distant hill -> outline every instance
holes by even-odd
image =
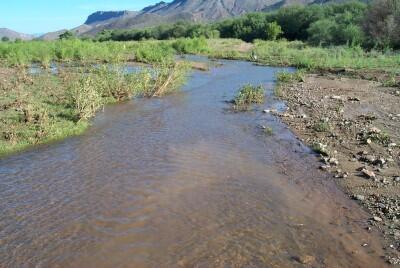
[[[32,35],[25,34],[14,31],[7,28],[0,28],[0,39],[4,37],[6,37],[10,39],[11,40],[19,39],[24,40],[30,40],[34,38],[34,36]]]
[[[183,20],[194,22],[209,22],[242,15],[249,12],[264,11],[274,10],[286,6],[296,4],[307,5],[316,3],[319,4],[331,2],[342,2],[347,0],[175,0],[170,3],[162,1],[157,4],[149,6],[137,12],[131,11],[99,11],[90,15],[84,24],[76,28],[72,29],[77,35],[86,35],[93,36],[103,30],[108,29],[127,29],[149,27],[159,25],[165,23],[172,23]],[[48,40],[52,38],[55,39],[59,37],[53,33],[43,36],[42,39]],[[64,33],[60,30],[59,34]]]

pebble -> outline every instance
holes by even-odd
[[[262,111],[265,113],[271,113],[271,110],[267,109],[267,110]]]
[[[315,257],[307,255],[303,256],[295,256],[293,259],[298,262],[304,265],[308,265],[314,262],[315,261]]]
[[[369,131],[371,133],[380,134],[381,132],[381,130],[380,129],[375,127],[371,127]]]
[[[331,99],[336,100],[340,100],[343,98],[340,96],[334,95],[330,97]]]
[[[383,221],[382,218],[375,216],[374,215],[373,220],[377,222],[382,222]]]
[[[325,171],[329,169],[331,167],[328,165],[323,165],[319,167],[321,168],[320,169]]]
[[[400,176],[396,176],[398,177],[394,177],[394,181],[396,182],[400,182]]]
[[[364,169],[361,170],[362,174],[369,179],[373,179],[377,177],[376,176],[374,172],[372,171],[370,171],[364,168]]]
[[[364,201],[365,200],[365,196],[361,195],[356,195],[355,194],[354,199],[360,201]]]
[[[337,166],[339,165],[339,161],[335,158],[330,158],[329,160],[329,164]]]

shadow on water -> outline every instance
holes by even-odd
[[[347,199],[326,176],[318,171],[316,159],[277,118],[262,113],[262,109],[273,108],[283,109],[284,105],[272,96],[275,75],[279,68],[255,66],[245,62],[223,61],[223,65],[208,72],[194,72],[182,92],[159,99],[144,99],[107,107],[95,120],[93,126],[85,135],[68,139],[60,143],[42,147],[0,161],[0,267],[7,267],[384,267],[380,241],[376,233],[365,231],[363,224],[368,215],[354,203]],[[228,103],[241,85],[246,83],[261,84],[268,90],[266,104],[246,113],[225,113]],[[266,135],[260,128],[260,124],[272,128],[273,135]]]

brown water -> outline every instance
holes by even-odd
[[[268,103],[258,109],[274,107],[282,108],[282,104],[271,97],[276,68],[259,67],[243,62],[224,62],[224,66],[212,69],[209,73],[194,72],[183,92],[162,99],[138,100],[108,107],[96,119],[92,128],[83,136],[68,139],[60,143],[44,146],[0,161],[0,267],[236,267],[385,267],[378,236],[365,230],[366,213],[339,191],[331,180],[317,170],[317,159],[275,118],[257,111],[245,113],[231,113],[225,100],[230,100],[238,88],[245,83],[263,84],[269,91]],[[272,127],[275,135],[267,136],[259,127],[260,123]],[[299,258],[309,263],[301,264]]]

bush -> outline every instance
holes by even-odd
[[[233,101],[234,107],[236,109],[240,110],[244,110],[248,109],[251,104],[259,104],[264,102],[265,96],[265,91],[262,86],[253,86],[249,84],[242,87],[239,92],[235,97]]]
[[[400,4],[398,0],[375,0],[369,8],[364,20],[363,26],[365,31],[367,35],[371,37],[369,45],[372,46],[376,46],[382,48],[392,47],[396,48],[400,48]]]

